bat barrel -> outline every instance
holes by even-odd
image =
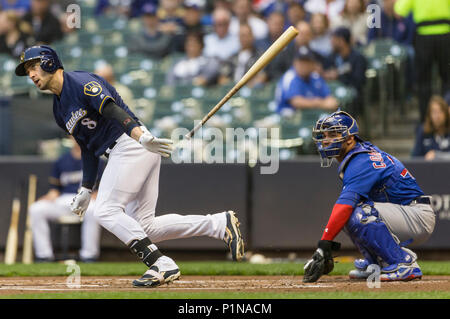
[[[200,127],[201,127],[236,93],[239,89],[245,85],[262,69],[284,48],[297,36],[298,32],[292,25],[274,42],[254,64],[245,74],[242,78],[225,96],[202,120],[199,124],[198,124],[187,134],[184,136],[188,139],[190,139]]]

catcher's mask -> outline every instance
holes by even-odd
[[[321,167],[330,167],[333,159],[337,157],[341,151],[343,142],[350,136],[354,136],[360,140],[358,136],[358,127],[355,119],[349,114],[343,111],[337,111],[328,116],[318,120],[315,125],[312,131],[312,136],[318,150],[321,160]]]

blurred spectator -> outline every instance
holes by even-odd
[[[293,42],[291,42],[272,60],[260,74],[257,82],[262,83],[276,79],[277,79],[288,70],[292,63],[295,51],[295,46]],[[263,52],[275,41],[279,38],[284,31],[285,23],[285,18],[282,12],[273,11],[267,18],[269,33],[266,38],[263,39],[256,42],[255,45],[258,51]]]
[[[329,23],[328,19],[325,14],[320,13],[316,13],[311,16],[311,27],[313,34],[313,38],[310,42],[310,48],[317,52],[324,57],[328,57],[332,53],[331,38],[331,34],[329,30]]]
[[[320,13],[325,15],[329,20],[333,19],[339,15],[343,11],[346,0],[309,0],[305,2],[304,7],[307,11],[313,14]]]
[[[171,35],[163,33],[159,30],[159,19],[156,13],[156,8],[153,4],[148,4],[143,7],[142,12],[143,13],[141,17],[143,25],[143,29],[141,33],[136,35],[131,38],[128,46],[130,53],[141,53],[156,59],[164,57],[172,51],[173,46],[172,42],[173,38]]]
[[[98,0],[97,3],[95,10],[95,15],[108,15],[128,17],[131,16],[130,11],[130,6],[132,2],[132,0]]]
[[[344,8],[341,14],[335,17],[330,20],[331,28],[332,29],[339,27],[346,27],[350,29],[352,36],[352,43],[354,44],[365,45],[367,42],[367,33],[368,29],[367,22],[369,15],[366,10],[365,0],[347,0],[345,4]]]
[[[296,25],[298,22],[303,21],[309,21],[310,19],[310,14],[304,10],[304,8],[299,2],[293,1],[289,4],[287,11],[286,16],[287,14],[287,20],[289,25]]]
[[[224,9],[231,12],[232,10],[232,5],[234,0],[212,0],[214,1],[209,1],[213,3],[213,11],[220,8],[220,9]]]
[[[57,2],[54,1],[51,7],[51,10],[55,17],[59,17],[58,18],[60,22],[61,28],[64,35],[71,33],[77,30],[77,28],[73,27],[71,23],[67,23],[70,22],[74,22],[74,19],[73,12],[67,12],[67,9],[69,5],[74,4],[78,4],[79,0],[78,1],[74,0],[61,0]]]
[[[316,71],[321,72],[322,68],[322,67],[325,63],[325,57],[324,57],[313,49],[311,49],[310,44],[313,38],[313,34],[312,29],[310,24],[304,21],[300,21],[296,26],[296,27],[299,32],[297,36],[294,40],[295,46],[295,50],[299,50],[298,49],[305,46],[309,48],[316,56],[316,63],[318,67]]]
[[[204,41],[205,46],[204,49],[204,55],[208,57],[215,57],[221,60],[226,60],[239,51],[240,47],[238,36],[234,35],[229,32],[229,28],[231,19],[231,15],[230,11],[222,8],[214,9],[213,16],[213,20],[214,32],[205,36]]]
[[[154,5],[156,7],[158,4],[158,0],[97,0],[97,3],[94,14],[97,15],[108,15],[119,16],[129,18],[133,18],[138,17],[142,15],[144,6],[148,4]]]
[[[231,81],[237,83],[256,61],[260,55],[256,48],[254,46],[254,39],[252,29],[248,24],[240,24],[239,35],[240,44],[241,48],[239,52],[232,56],[229,60],[225,62],[221,70],[221,75],[219,80],[219,84],[226,84]],[[259,76],[256,76],[246,86],[253,87],[257,80]]]
[[[450,60],[450,25],[449,21],[450,13],[450,4],[448,0],[429,0],[425,1],[411,0],[396,0],[394,7],[395,12],[403,17],[407,17],[412,13],[414,21],[416,25],[416,32],[414,40],[415,58],[415,70],[417,77],[417,82],[420,112],[422,122],[425,116],[427,105],[432,93],[432,87],[433,83],[432,74],[434,65],[436,63],[441,83],[441,94],[443,95],[450,90],[450,74],[449,70]]]
[[[31,35],[31,29],[28,24],[21,22],[19,16],[17,12],[13,10],[8,10],[4,11],[0,11],[0,53],[5,53],[10,55],[14,57],[19,57],[26,47],[28,47],[34,43],[34,39]]]
[[[306,47],[301,47],[298,52],[294,60],[293,68],[289,69],[278,82],[276,92],[277,108],[277,112],[283,115],[289,115],[296,109],[321,109],[329,111],[333,111],[337,109],[338,105],[337,100],[332,96],[329,88],[324,79],[318,73],[314,71],[316,67],[316,56],[311,50]]]
[[[76,4],[79,5],[80,0],[61,0],[55,1],[53,0],[51,6],[51,10],[53,14],[57,17],[58,17],[63,14],[66,13],[67,7],[72,4]]]
[[[348,86],[355,88],[357,92],[357,96],[352,106],[352,110],[348,110],[351,114],[360,115],[362,111],[363,101],[363,89],[365,82],[365,72],[367,68],[367,62],[365,57],[356,50],[352,48],[350,30],[344,27],[339,27],[332,33],[332,44],[334,52],[329,59],[329,61],[325,67],[324,78],[328,81],[337,80]]]
[[[181,33],[183,25],[183,21],[184,9],[179,6],[179,0],[159,0],[159,7],[157,11],[157,14],[160,21],[159,30],[165,33],[168,33],[173,35],[177,33]]]
[[[413,41],[414,33],[415,26],[411,15],[404,18],[398,15],[394,11],[394,5],[396,0],[384,0],[380,20],[380,28],[373,27],[368,29],[368,40],[369,42],[375,39],[382,38],[390,38],[403,45],[411,46]]]
[[[232,17],[229,29],[229,32],[236,35],[239,34],[240,26],[242,24],[248,24],[251,28],[255,39],[258,40],[262,39],[266,37],[268,33],[268,28],[267,23],[263,20],[257,17],[252,11],[251,0],[235,0],[232,7],[235,16]]]
[[[30,8],[30,0],[0,0],[0,10],[3,11],[12,10],[16,11],[16,13],[20,15],[20,16],[26,13]]]
[[[254,0],[253,2],[253,6],[255,10],[266,18],[270,16],[273,12],[280,12],[284,14],[286,14],[288,6],[291,1],[281,0]]]
[[[61,40],[63,38],[63,34],[60,22],[51,12],[51,0],[31,0],[31,9],[24,16],[22,20],[28,22],[31,26],[36,43],[50,44],[55,41]]]
[[[204,24],[202,19],[203,15],[204,6],[205,0],[184,0],[184,6],[183,27],[180,33],[175,35],[174,43],[175,45],[175,50],[179,52],[185,52],[185,39],[187,34],[193,32],[197,33],[204,34],[211,32],[210,26]]]
[[[442,97],[435,95],[431,97],[427,110],[424,124],[417,129],[416,136],[416,140],[414,148],[412,152],[412,156],[423,157],[427,160],[442,159],[450,159],[450,115],[448,109],[448,105]]]
[[[199,33],[192,32],[187,34],[185,44],[185,48],[186,56],[176,63],[169,72],[166,80],[167,84],[172,86],[177,85],[204,85],[213,84],[217,79],[220,70],[220,66],[217,60],[213,58],[209,58],[202,55],[203,45],[203,36]]]
[[[95,69],[94,73],[102,77],[110,84],[114,87],[119,95],[127,106],[134,112],[134,97],[132,91],[126,86],[116,81],[114,70],[110,64],[105,63]]]

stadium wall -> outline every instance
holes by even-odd
[[[235,210],[238,214],[248,249],[264,249],[268,250],[289,249],[311,249],[315,247],[326,223],[332,206],[340,191],[340,183],[336,174],[336,167],[328,169],[321,168],[317,160],[307,159],[303,160],[281,162],[278,173],[273,175],[261,175],[258,166],[251,168],[242,164],[175,164],[168,162],[163,162],[161,169],[159,197],[156,215],[169,213],[188,214],[208,214],[228,210]],[[20,196],[22,204],[20,215],[19,246],[22,246],[26,214],[27,184],[29,174],[36,174],[38,178],[37,197],[45,194],[48,189],[48,178],[52,162],[35,157],[0,157],[0,247],[4,250],[10,219],[12,200],[13,196]],[[425,193],[432,195],[437,217],[435,230],[428,242],[419,247],[425,249],[450,249],[448,237],[450,230],[450,190],[449,185],[450,171],[446,162],[427,162],[410,160],[405,162],[410,171],[419,181]],[[223,242],[208,238],[171,240],[158,245],[162,248],[171,249],[211,250],[224,249]],[[105,229],[102,233],[102,248],[124,248],[123,244]],[[351,248],[352,245],[343,233],[336,239],[343,243],[344,248]],[[80,236],[75,236],[72,241]]]

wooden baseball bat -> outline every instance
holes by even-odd
[[[18,243],[18,228],[20,209],[20,198],[14,198],[12,204],[12,209],[11,220],[7,238],[5,253],[5,264],[10,265],[15,263],[16,259]]]
[[[31,222],[29,213],[30,207],[35,201],[36,197],[37,177],[33,174],[29,176],[28,193],[27,211],[26,226],[24,237],[23,247],[22,262],[25,264],[33,264],[32,233]]]
[[[280,52],[287,46],[289,42],[293,40],[298,34],[298,30],[292,26],[291,26],[267,49],[246,73],[242,78],[222,99],[201,121],[185,136],[188,140],[194,135],[197,130],[201,127],[232,97],[239,89],[245,85],[262,69]]]

